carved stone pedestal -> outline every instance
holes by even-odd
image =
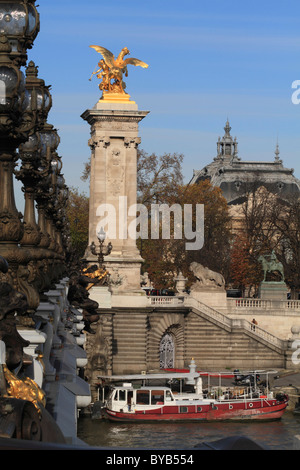
[[[275,282],[265,281],[260,283],[259,290],[259,298],[264,299],[271,299],[275,301],[286,301],[287,299],[287,295],[288,289],[284,281],[280,282]]]
[[[138,135],[138,123],[149,113],[145,111],[139,111],[136,103],[131,101],[123,102],[114,102],[107,100],[100,100],[93,109],[85,111],[81,117],[91,125],[91,138],[89,142],[91,151],[90,192],[89,221],[89,247],[93,241],[98,246],[97,233],[102,226],[107,235],[105,243],[111,242],[113,246],[111,254],[105,258],[104,262],[107,269],[114,278],[118,292],[129,293],[140,292],[140,270],[142,259],[136,245],[136,240],[128,234],[128,229],[137,216],[135,208],[137,193],[137,147],[140,142]],[[85,255],[86,260],[92,263],[98,262],[88,249]]]
[[[206,287],[191,290],[191,297],[204,304],[216,309],[223,309],[226,305],[227,301],[225,289],[218,288],[213,286],[204,286]]]

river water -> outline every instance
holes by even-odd
[[[153,449],[172,450],[193,449],[195,446],[233,436],[242,436],[247,437],[268,450],[293,450],[294,436],[300,435],[300,415],[296,415],[291,411],[286,411],[281,420],[270,422],[249,423],[244,422],[208,423],[162,423],[158,422],[152,423],[113,423],[88,417],[78,418],[78,437],[91,446],[103,447],[107,448],[116,447],[127,449]]]

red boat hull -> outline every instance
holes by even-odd
[[[179,406],[172,405],[150,410],[138,410],[133,413],[125,412],[118,412],[106,409],[105,414],[108,419],[112,421],[135,421],[139,422],[160,421],[197,421],[201,422],[210,421],[251,420],[277,420],[281,418],[288,404],[287,400],[278,402],[276,399],[269,400],[260,400],[249,402],[235,402],[207,404],[202,406],[195,405]]]

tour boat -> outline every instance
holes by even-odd
[[[125,382],[121,385],[114,385],[104,405],[104,418],[114,421],[148,422],[153,421],[204,421],[245,420],[276,420],[281,418],[288,404],[288,396],[284,394],[273,395],[268,389],[268,380],[262,387],[256,379],[257,373],[251,376],[255,377],[255,381],[246,380],[232,386],[224,386],[218,385],[203,387],[201,373],[176,374],[145,374],[139,375],[107,377],[111,380],[129,379],[131,382]],[[193,384],[193,392],[173,391],[171,386],[145,385],[149,381],[164,379],[169,382],[179,381],[189,385]],[[139,385],[132,383],[135,381],[142,381]],[[209,375],[205,372],[206,382]]]

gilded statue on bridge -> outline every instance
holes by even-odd
[[[108,94],[123,95],[128,95],[125,91],[126,85],[123,79],[123,75],[128,76],[128,71],[127,66],[129,65],[140,66],[144,68],[148,68],[148,64],[136,58],[130,58],[124,59],[125,56],[131,54],[126,46],[123,48],[117,58],[108,50],[103,47],[95,45],[89,46],[102,55],[103,59],[100,60],[98,64],[98,69],[93,72],[90,81],[93,75],[97,74],[97,78],[102,80],[99,86],[103,93],[103,97]]]

